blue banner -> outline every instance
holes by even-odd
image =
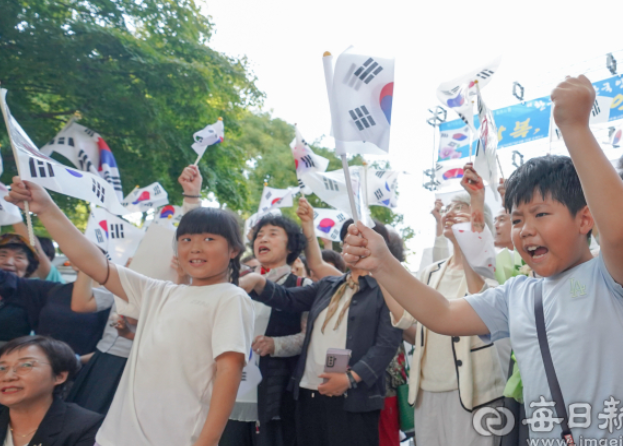
[[[498,130],[498,149],[549,137],[549,133],[552,103],[548,95],[543,97],[493,111],[494,120]],[[453,159],[469,157],[469,129],[461,119],[444,123],[439,126],[440,133],[439,154],[438,161],[447,161]],[[623,119],[623,76],[619,75],[608,79],[593,83],[598,97],[611,98],[608,121]],[[475,153],[478,135],[473,135],[472,151]],[[478,116],[474,115],[474,125],[477,130],[480,125]]]

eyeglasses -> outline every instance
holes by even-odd
[[[460,213],[465,207],[465,211],[468,206],[462,203],[452,203],[440,209],[440,214],[443,215],[451,213],[457,214]]]
[[[27,360],[19,362],[15,367],[10,367],[6,365],[0,365],[0,377],[7,375],[11,369],[18,375],[21,376],[25,375],[29,373],[39,364],[50,364],[45,362],[34,360]]]

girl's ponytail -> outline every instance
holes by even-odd
[[[235,258],[230,260],[229,264],[230,276],[230,282],[238,287],[239,283],[240,271],[241,267],[240,260],[240,255]]]

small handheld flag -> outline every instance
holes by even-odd
[[[216,123],[207,126],[203,129],[193,134],[193,137],[195,141],[191,146],[198,156],[194,164],[197,165],[208,147],[223,142],[224,138],[224,128],[223,119],[219,117]]]

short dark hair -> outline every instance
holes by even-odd
[[[286,248],[289,252],[286,259],[286,264],[291,265],[307,246],[307,240],[301,229],[293,220],[281,215],[272,215],[270,214],[263,217],[254,228],[251,242],[253,247],[260,230],[265,226],[269,225],[283,228],[286,234],[288,239]]]
[[[229,266],[230,282],[237,286],[241,268],[240,261],[245,248],[241,234],[240,224],[236,215],[227,210],[215,208],[200,207],[192,210],[183,216],[176,230],[176,242],[182,235],[189,235],[207,233],[216,234],[225,238],[231,248],[238,251],[238,255],[229,261]]]
[[[54,390],[54,395],[62,395],[67,387],[67,383],[74,377],[78,370],[78,366],[77,359],[74,352],[70,346],[64,342],[45,336],[36,335],[34,336],[23,336],[10,341],[0,348],[0,358],[5,355],[17,351],[33,346],[39,348],[44,354],[48,360],[52,370],[53,375],[57,376],[64,372],[68,372],[68,376],[64,383],[57,385]]]
[[[49,259],[50,261],[54,260],[56,253],[56,251],[53,242],[50,238],[37,236],[38,239],[45,254]]]
[[[321,252],[322,259],[326,262],[331,264],[337,268],[340,272],[344,273],[346,270],[346,266],[345,262],[339,253],[329,249],[323,249]]]
[[[549,193],[552,199],[564,205],[573,217],[587,205],[586,199],[576,170],[570,157],[566,156],[548,155],[532,158],[512,173],[506,182],[506,191],[504,203],[505,209],[510,213],[513,207],[531,201],[534,194],[538,192],[544,197]],[[590,231],[588,237],[590,238]]]
[[[373,220],[375,225],[372,229],[383,237],[389,248],[390,245],[390,238],[389,233],[385,225],[379,221],[375,219]],[[340,239],[343,243],[347,234],[348,228],[350,225],[354,224],[354,220],[352,218],[345,221],[340,231]]]
[[[388,248],[395,258],[401,262],[405,262],[404,248],[404,244],[401,236],[394,229],[388,229],[389,239]]]

